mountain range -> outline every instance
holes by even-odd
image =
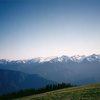
[[[78,85],[89,84],[93,83],[100,82],[100,55],[92,54],[93,55],[85,56],[86,55],[80,56],[78,55],[69,57],[64,55],[60,57],[52,57],[44,58],[40,57],[32,59],[24,60],[9,60],[1,59],[0,62],[0,69],[4,70],[2,71],[8,70],[12,71],[10,73],[11,77],[13,75],[15,78],[16,79],[18,78],[17,75],[15,77],[12,73],[13,71],[17,71],[21,73],[24,73],[29,75],[28,77],[30,76],[30,74],[34,76],[34,75],[38,75],[40,77],[44,79],[53,81],[58,82],[62,82],[74,84]],[[7,80],[7,77],[4,76],[10,76],[8,75],[0,74],[1,78],[0,81],[5,80]],[[29,79],[26,83],[29,81],[30,84],[31,80],[29,77],[30,81]],[[8,78],[9,81],[14,80],[9,78]],[[39,84],[42,82],[39,82],[38,85],[39,88]],[[16,83],[17,82],[13,83],[16,84]],[[33,82],[32,84],[34,84]]]
[[[39,57],[31,59],[25,60],[12,60],[0,59],[0,64],[6,63],[4,64],[11,63],[34,63],[39,62],[37,63],[51,62],[51,63],[54,62],[66,62],[70,61],[77,62],[82,62],[83,60],[92,61],[99,61],[100,63],[100,55],[93,54],[88,56],[83,55],[79,56],[81,55],[75,55],[70,57],[65,55],[64,55],[60,57],[55,57],[57,56],[44,58],[43,57]]]

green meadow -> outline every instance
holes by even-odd
[[[56,90],[49,92],[38,94],[24,97],[15,99],[13,100],[100,100],[100,84],[95,84],[91,85],[88,85],[75,87],[67,88]]]

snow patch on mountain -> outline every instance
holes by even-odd
[[[71,61],[79,63],[83,61],[84,59],[88,61],[99,61],[100,63],[100,55],[93,54],[88,56],[82,55],[83,56],[77,55],[75,55],[70,57],[65,55],[58,57],[54,56],[45,58],[43,57],[39,57],[31,59],[25,60],[10,60],[2,59],[0,60],[0,64],[6,64],[11,62],[12,63],[29,63],[27,64],[36,63],[42,63],[47,62],[51,63],[56,62],[66,62]]]

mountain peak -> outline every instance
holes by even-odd
[[[11,62],[16,63],[30,63],[28,64],[33,63],[38,63],[51,62],[49,63],[58,62],[66,62],[70,61],[79,62],[83,61],[85,59],[88,61],[99,61],[100,63],[100,55],[94,54],[87,56],[83,55],[79,56],[81,55],[75,55],[70,57],[66,55],[63,55],[59,57],[55,56],[45,58],[43,57],[39,57],[31,59],[25,60],[11,60],[13,61],[9,60],[3,59],[0,60],[0,64],[4,64],[2,63],[6,64]]]

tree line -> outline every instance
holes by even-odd
[[[18,98],[26,96],[38,94],[47,92],[60,89],[67,88],[75,86],[76,85],[71,85],[70,83],[66,84],[67,83],[59,83],[57,84],[50,84],[43,88],[35,89],[30,89],[22,90],[18,92],[15,92],[8,94],[0,96],[0,100],[11,100],[15,98]]]

